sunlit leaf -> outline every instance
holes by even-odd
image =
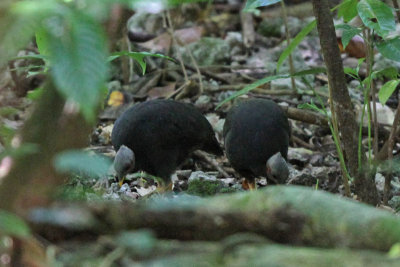
[[[400,258],[400,243],[397,243],[393,245],[390,249],[388,253],[389,258]]]

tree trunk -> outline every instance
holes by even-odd
[[[354,177],[355,186],[357,194],[364,202],[375,205],[379,203],[378,193],[372,175],[369,174],[369,171],[358,171],[364,166],[358,166],[358,130],[350,97],[346,85],[345,75],[343,70],[343,66],[337,41],[333,21],[329,7],[329,1],[325,0],[312,0],[314,12],[316,18],[322,52],[327,69],[330,91],[330,98],[333,104],[334,110],[332,110],[336,115],[340,133],[341,141],[350,175]],[[365,156],[362,152],[362,163],[365,162]]]
[[[15,138],[19,138],[22,145],[32,144],[36,146],[34,153],[24,153],[22,156],[13,158],[12,168],[7,176],[2,179],[0,186],[0,209],[22,213],[31,207],[47,205],[49,202],[49,194],[53,192],[55,187],[63,182],[63,176],[57,174],[53,166],[53,157],[59,152],[66,149],[83,147],[87,144],[88,135],[91,128],[77,111],[79,110],[72,111],[65,108],[66,103],[64,99],[59,93],[51,82],[47,82],[44,86],[44,93],[38,102],[32,115],[25,123],[20,133]]]

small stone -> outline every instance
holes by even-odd
[[[131,192],[131,190],[128,184],[124,183],[126,184],[123,184],[119,190],[117,191],[121,193]]]
[[[260,178],[259,180],[258,178],[257,184],[258,186],[263,187],[267,185],[268,183],[266,178]]]
[[[312,151],[304,148],[298,147],[300,148],[289,148],[288,152],[288,156],[289,162],[291,162],[293,164],[300,165],[304,166],[310,159],[313,153]]]
[[[398,212],[400,211],[400,196],[394,196],[393,198],[392,196],[392,200],[391,198],[388,203],[390,206],[391,207]]]
[[[225,184],[227,186],[231,186],[235,184],[236,183],[236,179],[234,178],[226,178],[222,179],[218,179]]]
[[[377,189],[379,193],[383,193],[384,190],[385,178],[381,173],[376,173],[375,178],[375,182]]]
[[[216,177],[208,174],[201,171],[197,171],[192,173],[188,179],[189,183],[193,181],[194,180],[207,181],[216,181],[217,179]]]
[[[125,192],[124,195],[130,198],[135,200],[140,198],[140,195],[136,192]]]
[[[152,185],[154,186],[150,186],[146,188],[144,187],[135,187],[137,193],[141,196],[142,196],[142,197],[147,195],[151,193],[156,190],[156,186]]]
[[[103,193],[103,198],[107,200],[113,200],[113,201],[117,200],[121,200],[120,196],[116,193],[105,193],[104,195]]]

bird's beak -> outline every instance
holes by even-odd
[[[124,176],[120,179],[119,180],[119,185],[121,188],[123,184],[125,179],[125,176]]]

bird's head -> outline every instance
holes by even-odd
[[[280,184],[285,182],[289,176],[289,169],[287,164],[280,152],[278,152],[268,159],[267,164],[267,175],[268,179],[277,184]]]
[[[122,145],[117,152],[114,161],[114,168],[116,172],[118,180],[120,181],[120,185],[122,185],[123,180],[125,176],[129,173],[134,170],[135,164],[135,157],[134,153],[131,149],[124,145]]]

